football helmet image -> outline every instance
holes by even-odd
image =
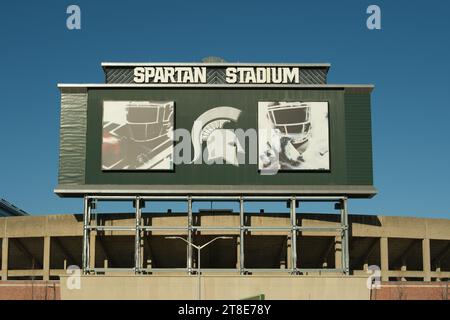
[[[312,131],[311,114],[311,108],[309,103],[301,102],[275,102],[268,103],[265,116],[266,128],[270,130],[265,148],[260,154],[260,161],[263,169],[276,166],[280,169],[296,169],[300,167],[304,161],[303,153],[307,150]]]
[[[122,113],[120,121],[104,122],[103,131],[103,151],[102,155],[103,169],[115,170],[120,169],[170,169],[172,158],[173,141],[172,137],[173,133],[173,102],[160,103],[152,102],[128,102],[120,108],[116,107],[114,111]]]

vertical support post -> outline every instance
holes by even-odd
[[[88,234],[87,239],[88,237],[87,248],[87,268],[88,272],[90,272],[91,264],[92,266],[91,257],[91,251],[96,249],[92,247],[92,242],[91,244],[92,234],[92,229],[88,228]],[[94,203],[95,199],[91,199],[88,203],[87,220],[88,227],[92,227],[91,220],[91,214],[95,204]]]
[[[245,228],[244,223],[245,225],[244,212],[244,200],[242,196],[241,196],[239,202],[240,200],[240,225],[239,246],[239,250],[240,248],[239,255],[239,271],[242,276],[245,272],[245,259],[244,246]]]
[[[147,268],[147,264],[144,260],[145,256],[145,251],[144,253],[145,247],[145,232],[141,230],[140,248],[139,264],[141,269]]]
[[[292,255],[292,233],[286,237],[286,245],[287,249],[286,258],[286,269],[290,270],[287,272],[291,273],[292,267],[292,260],[293,262]]]
[[[288,235],[285,240],[282,244],[281,249],[280,262],[279,260],[280,269],[288,269],[288,261],[287,263],[288,256],[287,251],[288,253],[288,237],[289,239]],[[290,244],[289,245],[290,247]],[[289,256],[290,258],[290,255]]]
[[[240,270],[240,236],[237,236],[236,241],[236,258],[237,256],[235,268],[236,270]]]
[[[87,274],[88,273],[89,265],[89,238],[90,232],[89,228],[90,224],[90,200],[86,195],[84,198],[83,223],[83,245],[82,260],[82,264],[83,274]]]
[[[141,267],[141,215],[142,201],[138,195],[135,200],[135,252],[134,259],[135,261],[134,266],[134,270],[136,274],[140,272],[142,268]]]
[[[51,240],[50,236],[46,236],[44,237],[43,260],[43,280],[45,281],[49,281],[50,277],[50,254]]]
[[[430,245],[430,239],[423,239],[422,242],[422,251],[423,263],[424,281],[431,281],[431,264]]]
[[[386,237],[381,237],[380,240],[380,251],[381,267],[381,271],[382,281],[388,281],[389,279],[388,273],[389,271],[389,262],[388,257],[389,259],[388,248],[388,238]]]
[[[343,198],[342,201],[342,208],[344,219],[344,231],[343,233],[344,237],[342,245],[343,259],[343,265],[345,274],[348,275],[350,274],[349,251],[349,224],[348,217],[347,202],[347,198]]]
[[[198,300],[201,300],[201,247],[196,247],[197,251],[197,267],[198,285]]]
[[[192,234],[193,228],[193,222],[192,201],[192,197],[188,195],[188,211],[187,236],[187,242],[188,240],[187,249],[187,264],[188,274],[192,274],[193,261],[192,257],[193,253],[193,249],[191,244],[193,239]]]
[[[345,214],[343,206],[343,201],[338,202],[340,206],[341,220],[341,228],[342,226],[341,234],[339,238],[339,244],[338,246],[340,250],[340,257],[341,261],[340,265],[343,270],[344,275],[345,273],[345,247],[344,243],[345,239],[345,230],[346,226],[345,221]]]
[[[96,255],[96,246],[97,230],[90,230],[89,239],[89,270],[91,270],[95,269]]]
[[[9,251],[8,253],[9,247],[9,239],[6,237],[5,236],[2,240],[2,256],[1,275],[1,280],[6,281],[8,276],[8,263]]]
[[[337,236],[335,236],[334,250],[335,254],[335,268],[338,269],[344,269],[343,263],[344,259],[343,260],[342,243],[342,235],[343,231],[341,231],[341,235]]]
[[[291,257],[292,261],[291,265],[292,269],[292,273],[295,274],[297,269],[297,238],[296,211],[296,200],[295,196],[291,198],[290,209],[291,231]]]

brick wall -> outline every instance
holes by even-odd
[[[8,281],[0,281],[0,300],[60,300],[60,294],[59,281],[44,281],[40,280],[36,281],[17,281],[12,280]]]
[[[449,282],[383,282],[381,288],[372,290],[371,300],[375,300],[450,300],[450,289]]]

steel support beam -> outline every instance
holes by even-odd
[[[87,237],[88,233],[87,214],[87,209],[89,201],[88,197],[86,195],[83,200],[83,230],[82,251],[82,270],[83,274],[86,274],[87,260],[86,262],[87,256]]]
[[[187,200],[188,200],[188,209],[187,226],[188,232],[187,239],[189,243],[192,243],[193,239],[193,216],[192,201],[192,197],[189,196]],[[193,269],[192,271],[193,265],[193,249],[192,245],[188,244],[187,245],[187,266],[188,274],[193,274]]]
[[[240,206],[240,225],[239,246],[239,250],[240,248],[239,255],[239,271],[242,276],[245,272],[245,258],[244,243],[245,231],[245,221],[244,202],[243,198],[242,196],[239,200]]]
[[[142,268],[141,253],[141,228],[140,230],[141,224],[141,209],[143,206],[142,201],[140,197],[136,197],[134,201],[135,209],[135,244],[134,265],[134,270],[136,274],[138,274]]]
[[[349,274],[349,236],[347,202],[347,197],[337,197],[317,196],[305,197],[293,195],[289,196],[196,196],[189,195],[183,196],[101,196],[89,195],[84,197],[83,229],[83,250],[82,261],[84,274],[101,270],[90,263],[91,250],[90,235],[95,231],[126,231],[135,232],[135,244],[134,267],[130,269],[136,273],[143,271],[143,252],[142,233],[146,231],[166,230],[171,231],[187,231],[187,240],[193,244],[194,232],[203,230],[226,231],[234,230],[239,233],[238,262],[234,271],[243,274],[251,271],[245,268],[245,232],[250,231],[285,231],[290,233],[289,241],[290,247],[287,251],[288,255],[288,268],[283,270],[292,274],[297,274],[303,272],[328,272],[332,270]],[[342,242],[341,268],[329,269],[302,269],[297,267],[297,233],[303,231],[330,232],[339,231]],[[192,205],[193,201],[239,201],[240,209],[239,226],[208,227],[194,226]],[[168,227],[147,226],[142,224],[142,204],[143,200],[156,200],[163,201],[186,200],[188,205],[187,220],[187,226],[183,227],[178,226]],[[259,227],[245,226],[245,218],[244,207],[245,201],[279,201],[286,200],[290,203],[290,226],[266,227]],[[296,209],[296,201],[326,201],[340,204],[341,223],[340,227],[307,227],[297,226]],[[135,226],[99,226],[91,224],[91,214],[92,204],[97,201],[135,201],[136,217]],[[193,274],[193,249],[192,245],[187,245],[186,268],[181,268],[189,274]],[[176,271],[181,269],[168,269],[167,272]],[[279,269],[272,269],[276,273]],[[116,269],[108,269],[109,272]]]
[[[83,217],[83,253],[82,257],[83,267],[83,274],[88,274],[90,265],[90,240],[91,228],[90,230],[91,222],[91,211],[92,199],[84,196]]]
[[[345,270],[344,265],[343,267],[344,262],[342,246],[342,237],[343,231],[341,231],[341,234],[337,236],[334,237],[334,243],[335,263],[335,267],[340,269]]]
[[[190,197],[192,200],[201,201],[224,200],[235,201],[239,201],[240,198],[243,197],[244,201],[275,201],[290,200],[292,196],[271,196],[267,195],[251,196],[244,195],[242,196],[227,195],[207,196],[196,195],[176,196],[157,195],[153,196],[140,196],[141,199],[146,200],[170,201],[181,200],[188,200]],[[315,202],[319,201],[328,202],[337,202],[347,198],[343,196],[295,196],[298,201],[308,201]],[[113,195],[88,195],[84,198],[97,200],[101,201],[106,200],[116,200],[120,201],[129,200],[133,201],[136,197],[131,195],[127,196]]]
[[[97,235],[97,231],[95,230],[96,231],[91,231],[88,238],[89,238],[89,268],[87,269],[91,270],[95,268],[96,256],[96,247]]]
[[[349,257],[350,256],[349,251],[349,230],[348,213],[347,202],[347,198],[345,198],[341,200],[344,220],[344,224],[343,229],[344,227],[343,250],[343,256],[344,262],[343,266],[345,274],[348,275],[350,274]]]
[[[293,197],[290,200],[290,211],[291,233],[291,257],[292,261],[291,264],[292,272],[294,275],[297,271],[297,231],[296,226],[297,228],[296,215],[296,199],[297,198]]]

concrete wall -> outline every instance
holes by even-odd
[[[370,296],[371,300],[450,300],[450,288],[448,282],[382,282],[380,289],[372,289]],[[0,281],[0,300],[57,300],[61,299],[61,295],[60,284],[65,288],[67,279],[65,276],[61,281]],[[125,283],[129,295],[133,290],[137,294],[144,295],[140,299],[145,296],[148,288],[145,289],[131,288],[137,282],[143,282],[139,277],[122,277],[118,282]],[[309,283],[303,282],[302,285],[308,285],[311,291],[310,293],[303,293],[303,298],[306,294],[306,299],[311,299],[318,296],[317,287],[320,283],[313,284],[314,278],[309,278]],[[63,287],[65,299],[78,299],[85,295],[88,296],[88,292],[72,292]],[[244,291],[240,290],[246,294],[256,293],[261,292],[261,287],[253,288],[243,281],[239,284],[247,285]],[[189,281],[194,287],[189,288],[188,292],[191,296],[197,293],[197,281]],[[98,291],[93,287],[89,289],[97,298],[99,293],[105,294],[102,290]],[[163,279],[160,279],[152,283],[158,285],[158,282],[163,285],[168,285]],[[174,292],[172,298],[178,295],[184,298],[184,292]],[[102,285],[103,280],[99,279],[90,283],[91,286],[95,283]],[[111,296],[118,295],[116,286],[113,293],[107,294]],[[203,297],[209,294],[204,287]],[[161,293],[161,291],[152,286],[152,290]],[[177,283],[171,283],[172,287],[179,287]],[[88,281],[83,281],[85,287],[89,284]],[[214,281],[215,287],[221,284]],[[328,291],[323,297],[330,294]],[[365,298],[366,292],[362,290]],[[171,277],[176,280],[179,277]],[[167,292],[162,294],[167,296]]]
[[[282,276],[201,276],[201,299],[228,299],[235,300],[244,299],[264,294],[266,299],[270,300],[285,299],[351,299],[366,300],[370,299],[370,291],[366,286],[366,278],[354,277],[304,277]],[[151,277],[139,276],[82,276],[81,281],[81,289],[74,289],[70,290],[63,284],[67,281],[67,277],[61,277],[61,299],[178,299],[194,300],[198,298],[198,278],[194,276],[155,276]]]

